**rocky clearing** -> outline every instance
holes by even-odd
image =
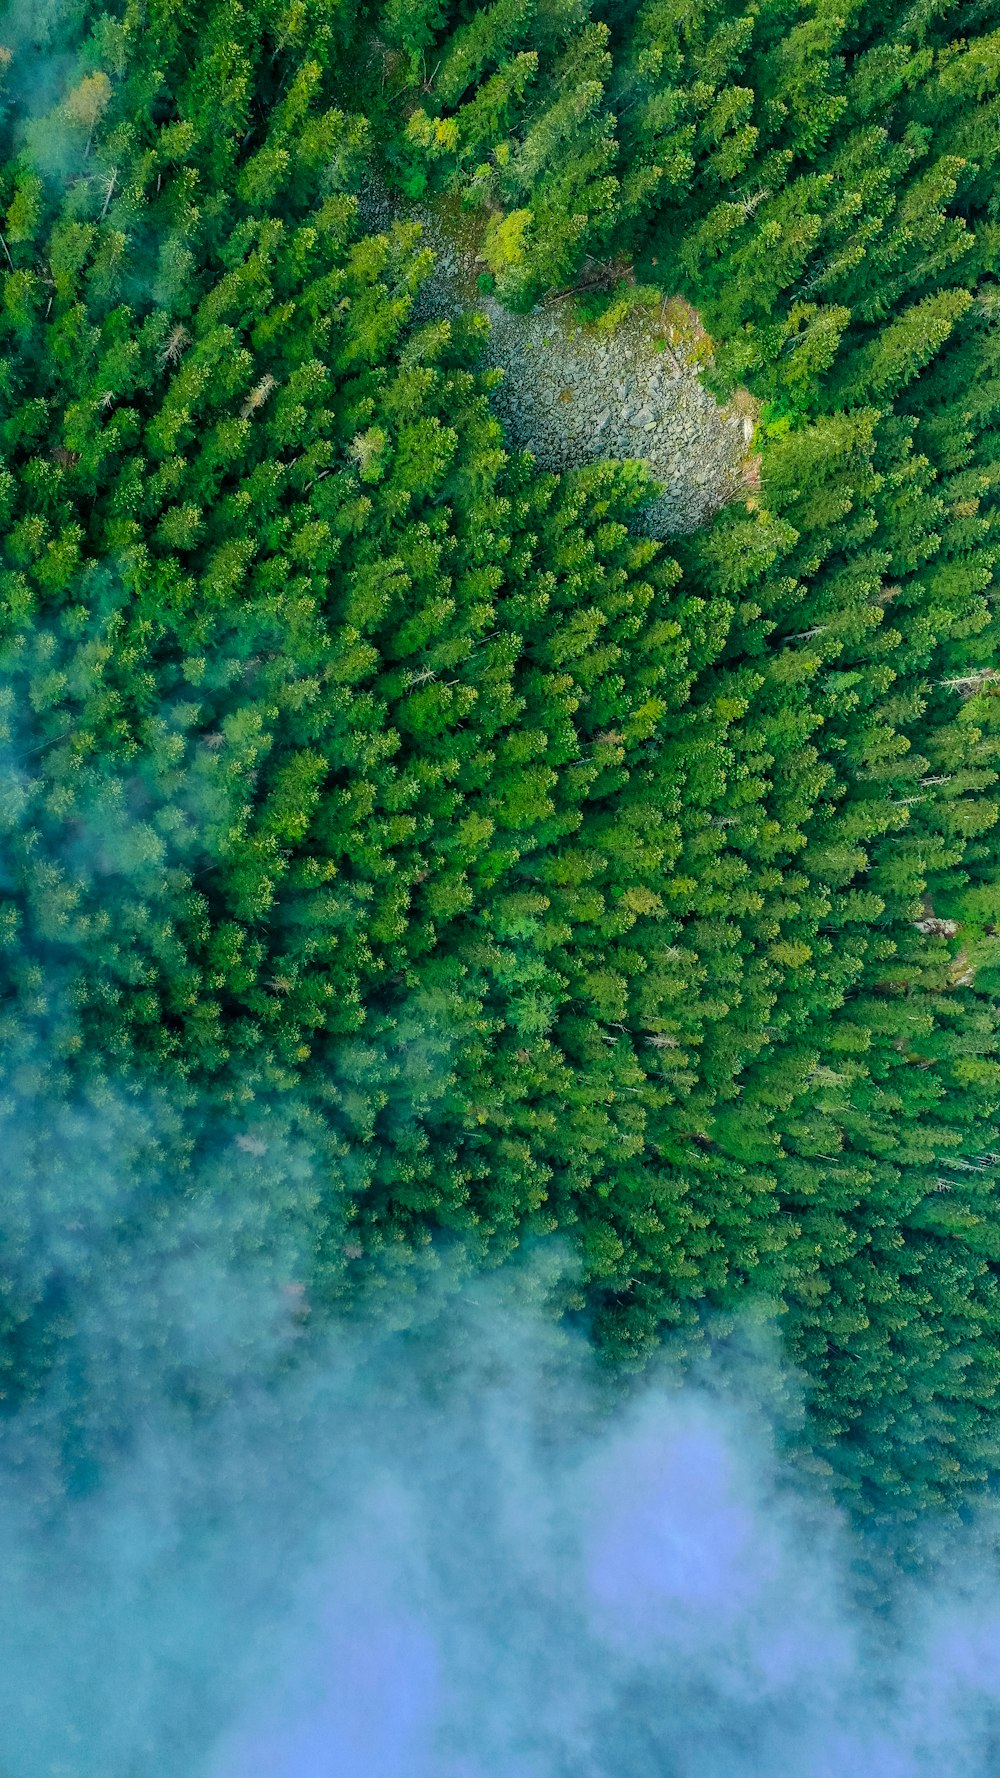
[[[511,444],[531,451],[540,467],[559,471],[602,459],[638,459],[647,464],[664,492],[643,511],[643,523],[652,535],[664,537],[696,529],[729,500],[756,484],[756,460],[752,454],[754,403],[743,391],[723,408],[703,385],[699,372],[705,338],[692,311],[675,298],[659,311],[634,309],[612,330],[581,324],[573,295],[548,299],[527,314],[514,313],[475,286],[480,264],[438,215],[426,208],[394,206],[384,188],[374,181],[363,195],[363,211],[371,227],[388,227],[396,216],[418,222],[435,263],[418,299],[418,314],[432,319],[466,307],[482,311],[491,323],[484,361],[503,370],[504,378],[491,399]]]

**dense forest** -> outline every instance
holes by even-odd
[[[285,1223],[305,1242],[313,1326],[370,1292],[405,1293],[452,1247],[491,1267],[533,1239],[562,1231],[582,1260],[562,1303],[615,1364],[635,1365],[667,1335],[690,1348],[707,1321],[749,1306],[778,1317],[788,1353],[808,1377],[811,1457],[861,1513],[899,1517],[962,1500],[1000,1466],[1000,1146],[997,622],[991,576],[998,549],[1000,12],[991,2],[612,0],[191,0],[15,10],[3,25],[0,673],[0,999],[8,1185],[1,1289],[7,1409],[36,1400],[69,1352],[98,1280],[145,1240],[186,1243],[193,1207],[259,1256]],[[713,340],[712,387],[756,398],[760,481],[695,535],[651,542],[641,512],[656,488],[640,463],[607,462],[556,477],[504,445],[475,315],[422,323],[411,314],[431,257],[412,222],[368,234],[357,197],[372,169],[404,199],[460,209],[482,240],[483,286],[515,309],[578,285],[587,318],[618,302],[683,295]],[[101,1240],[50,1239],[46,1168],[87,1114],[111,1131],[119,1194],[89,1210]],[[143,1107],[138,1133],[115,1131],[119,1104]]]

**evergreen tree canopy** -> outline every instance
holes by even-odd
[[[990,6],[902,8],[769,0],[747,14],[720,1],[468,0],[331,6],[310,0],[128,0],[26,25],[10,39],[0,191],[1,772],[0,1009],[9,1133],[30,1104],[100,1106],[113,1091],[166,1096],[170,1220],[196,1191],[210,1212],[219,1178],[189,1161],[214,1117],[242,1129],[248,1171],[280,1134],[318,1157],[286,1213],[305,1231],[311,1302],[327,1312],[372,1285],[400,1291],[448,1240],[493,1264],[531,1237],[564,1230],[581,1254],[581,1281],[566,1302],[614,1360],[640,1359],[671,1328],[694,1342],[707,1312],[769,1305],[809,1378],[813,1441],[859,1510],[896,1514],[953,1501],[997,1469],[1000,889],[995,841],[1000,734],[994,590],[1000,361],[993,168],[1000,151],[1000,27]],[[643,282],[692,301],[712,335],[717,386],[746,383],[760,402],[760,484],[697,535],[663,546],[642,536],[642,506],[655,490],[639,464],[605,463],[556,478],[503,445],[476,316],[421,322],[413,307],[431,258],[413,223],[366,233],[357,195],[372,157],[401,195],[461,199],[507,301],[526,304],[577,279],[585,260],[633,262]],[[42,1386],[89,1283],[39,1258],[27,1159],[1,1281],[9,1400]]]

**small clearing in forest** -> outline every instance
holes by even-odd
[[[702,383],[700,372],[709,358],[710,346],[694,311],[680,298],[667,299],[658,307],[633,306],[614,324],[582,324],[574,293],[554,294],[527,313],[513,312],[477,286],[477,274],[484,266],[467,234],[434,209],[395,206],[384,187],[373,181],[362,196],[363,211],[372,226],[387,227],[396,216],[419,223],[435,264],[418,297],[417,314],[430,319],[473,307],[488,316],[491,332],[484,351],[486,362],[502,369],[505,377],[491,398],[511,445],[531,451],[540,467],[560,471],[605,458],[638,459],[646,463],[665,491],[644,511],[643,522],[653,535],[666,536],[696,529],[732,498],[757,486],[758,466],[752,447],[757,406],[744,390],[722,407]]]

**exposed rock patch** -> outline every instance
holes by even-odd
[[[647,464],[665,492],[644,511],[643,523],[653,535],[667,536],[695,529],[736,494],[756,484],[756,459],[751,455],[755,408],[748,395],[721,407],[699,379],[697,319],[679,303],[665,304],[661,313],[634,309],[614,331],[582,326],[571,295],[548,300],[526,314],[514,313],[476,287],[477,261],[434,212],[424,208],[397,209],[382,186],[373,183],[363,195],[363,211],[372,227],[387,227],[396,215],[420,223],[425,241],[434,253],[434,266],[418,298],[418,314],[431,318],[474,307],[487,316],[491,329],[484,358],[505,373],[492,401],[512,445],[530,450],[541,468],[563,470],[605,458],[640,459]]]

